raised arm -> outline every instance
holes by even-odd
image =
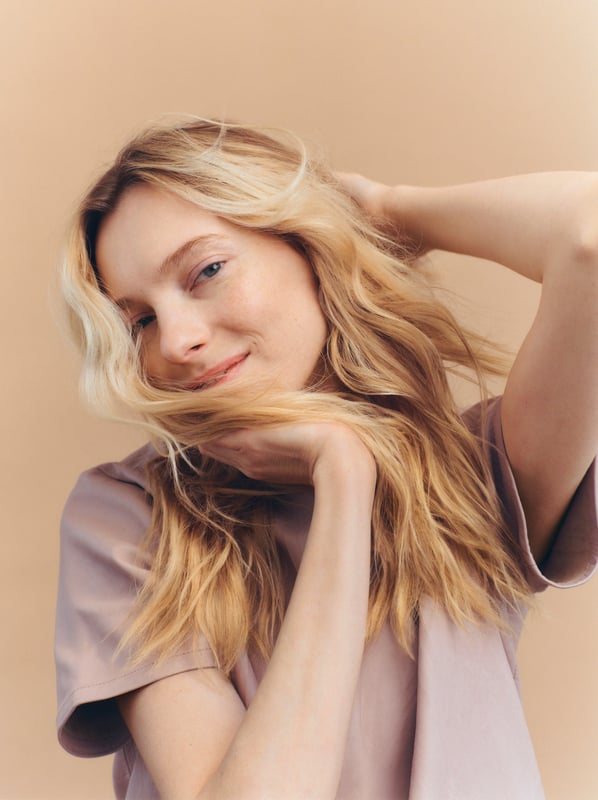
[[[313,485],[314,505],[306,546],[288,609],[268,668],[247,713],[230,683],[220,673],[201,669],[169,678],[134,692],[120,701],[121,710],[154,781],[164,798],[274,798],[291,797],[334,798],[340,775],[352,705],[364,648],[369,582],[370,525],[376,474],[372,457],[354,434],[341,426],[325,425],[296,426],[260,432],[243,431],[214,443],[209,453],[257,478],[280,478],[284,467],[289,482]]]
[[[340,176],[345,186],[372,216],[388,220],[420,250],[443,249],[494,261],[542,284],[541,302],[535,320],[519,352],[506,385],[502,409],[505,442],[527,518],[532,551],[539,561],[548,552],[554,531],[573,494],[598,449],[598,173],[563,172],[528,175],[443,188],[390,187],[353,175]]]

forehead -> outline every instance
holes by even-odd
[[[100,227],[96,243],[96,260],[99,271],[104,280],[109,280],[114,271],[135,270],[141,267],[156,269],[183,244],[196,237],[233,235],[235,226],[171,192],[147,185],[136,185],[125,191],[113,212],[104,219]]]

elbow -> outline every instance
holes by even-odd
[[[544,242],[545,249],[539,260],[539,268],[536,278],[539,282],[546,283],[553,280],[561,287],[563,282],[581,281],[589,287],[596,285],[598,269],[598,173],[577,173],[569,173],[563,193],[560,195],[546,226]]]
[[[581,230],[574,247],[572,262],[579,272],[594,280],[598,277],[598,219],[590,225],[585,225]]]
[[[579,269],[595,278],[598,272],[598,173],[593,173],[588,179],[588,184],[580,200],[573,244],[573,262]]]

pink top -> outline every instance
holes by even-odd
[[[441,609],[424,600],[421,608],[415,661],[410,659],[397,643],[388,626],[366,650],[356,694],[338,797],[348,800],[481,800],[535,800],[544,796],[519,697],[515,651],[522,621],[514,620],[509,636],[489,626],[458,629]],[[150,800],[159,796],[119,713],[114,697],[177,672],[216,665],[205,640],[194,650],[184,649],[160,665],[129,669],[126,654],[114,655],[125,621],[148,566],[139,559],[138,547],[151,516],[144,469],[154,452],[149,444],[118,463],[106,464],[84,473],[70,496],[63,517],[56,641],[58,697],[58,736],[63,747],[77,756],[97,756],[115,752],[114,783],[117,799]],[[481,431],[477,406],[465,413],[467,424],[494,446],[487,450],[510,532],[523,543],[529,585],[537,592],[548,586],[575,586],[590,577],[598,561],[597,469],[594,463],[580,486],[561,525],[556,543],[540,569],[534,562],[528,546],[524,516],[504,450],[500,422],[500,401],[493,402],[485,419],[486,431]],[[259,659],[247,654],[236,666],[230,678],[246,706],[250,703],[265,669]],[[297,569],[305,542],[287,541],[281,531],[278,539]]]

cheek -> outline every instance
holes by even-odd
[[[328,324],[320,305],[317,289],[311,285],[307,287],[302,287],[303,290],[298,292],[291,305],[286,311],[287,324],[292,324],[297,340],[297,344],[300,351],[304,352],[307,357],[318,358],[323,350],[328,334]]]
[[[255,270],[244,274],[243,279],[228,287],[226,298],[225,312],[231,326],[264,336],[269,332],[289,321],[290,305],[292,298],[292,290],[286,287],[283,281],[273,280],[273,276],[262,271]]]
[[[328,332],[328,326],[320,305],[317,284],[310,266],[294,253],[288,259],[288,253],[284,252],[285,258],[281,258],[279,253],[253,265],[253,269],[243,270],[242,280],[237,281],[231,287],[227,298],[229,318],[232,324],[269,342],[269,347],[288,355],[289,349],[300,358],[317,359],[325,343]]]
[[[288,310],[281,325],[286,325],[289,349],[293,351],[293,357],[302,367],[306,372],[306,377],[315,369],[322,355],[328,335],[328,325],[318,301],[317,295],[312,293],[302,298],[302,302],[297,302],[293,308]]]

